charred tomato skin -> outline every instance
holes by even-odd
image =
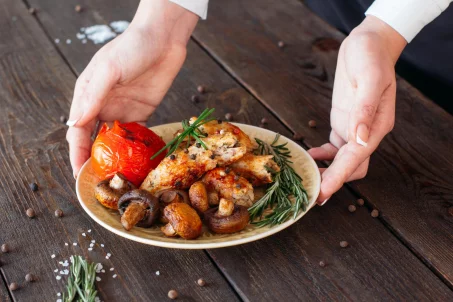
[[[91,153],[92,161],[92,165],[95,172],[101,179],[111,178],[115,173],[119,172],[123,174],[125,178],[137,186],[145,179],[150,170],[154,169],[165,156],[165,151],[158,155],[155,159],[151,160],[151,157],[158,151],[165,146],[164,142],[159,136],[149,129],[135,122],[121,124],[116,120],[111,130],[105,123],[102,127],[93,144]]]

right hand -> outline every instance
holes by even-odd
[[[198,16],[167,0],[142,0],[135,17],[128,29],[122,34],[99,50],[79,77],[76,84],[68,122],[69,127],[66,137],[69,144],[70,158],[74,177],[77,177],[80,168],[90,156],[92,142],[91,136],[95,130],[97,121],[145,122],[161,101],[168,90],[184,61],[186,56],[186,45],[198,20]]]

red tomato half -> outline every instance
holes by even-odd
[[[150,159],[155,153],[165,146],[164,141],[151,130],[134,122],[122,124],[115,120],[114,125],[110,130],[106,123],[103,125],[92,147],[91,158],[92,156],[92,165],[97,175],[103,179],[113,177],[115,173],[120,172],[131,182],[138,187],[146,177],[149,172],[156,167],[165,156],[166,152],[163,152],[153,160]]]

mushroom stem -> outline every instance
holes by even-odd
[[[121,217],[121,222],[124,228],[128,231],[134,227],[137,223],[143,219],[146,213],[146,209],[147,207],[144,203],[140,202],[139,203],[133,202],[131,202]]]
[[[125,182],[126,180],[122,177],[121,177],[119,173],[118,173],[114,175],[114,176],[110,181],[109,186],[113,189],[119,190],[123,188],[125,186]]]
[[[161,228],[162,232],[167,236],[172,237],[177,235],[176,231],[174,229],[170,223],[168,223],[163,227]]]
[[[234,203],[230,200],[223,198],[221,198],[220,201],[218,211],[218,215],[221,216],[229,216],[233,213],[234,209]]]

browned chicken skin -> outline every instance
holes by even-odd
[[[251,182],[253,186],[259,186],[273,182],[272,176],[269,170],[272,170],[276,172],[280,171],[280,168],[275,162],[272,155],[256,155],[248,153],[240,159],[229,166],[234,171]]]
[[[222,121],[218,121],[214,120],[205,124],[200,127],[202,131],[206,132],[208,135],[219,134],[223,132],[229,132],[235,135],[238,141],[238,145],[246,147],[248,153],[257,148],[257,144],[253,141],[238,127],[230,123]]]

